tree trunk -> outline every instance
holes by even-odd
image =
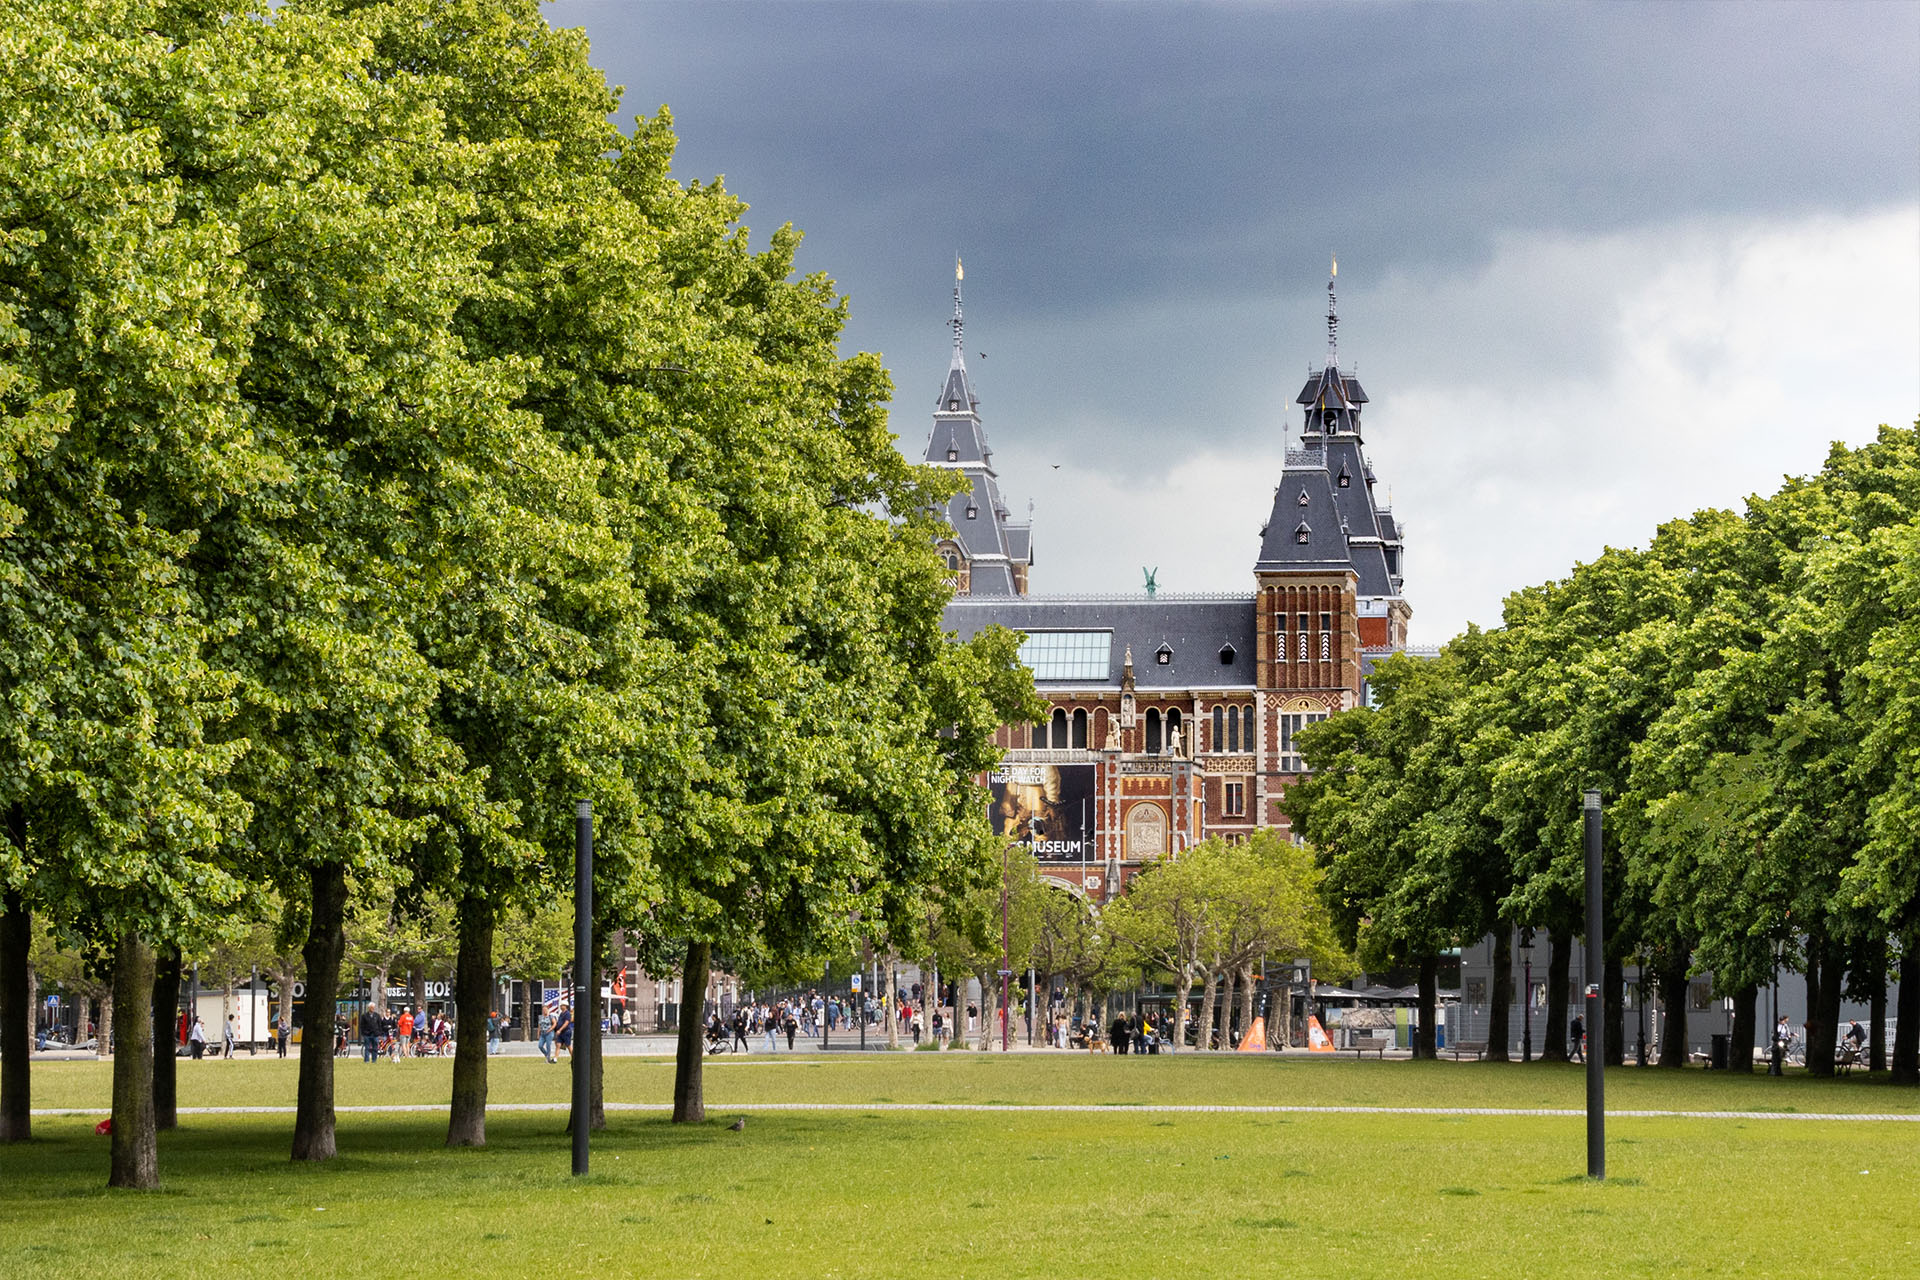
[[[461,1147],[485,1147],[488,1082],[487,1029],[492,1000],[492,962],[495,910],[492,902],[476,893],[464,894],[459,901],[458,946],[455,968],[455,1050],[447,1146]]]
[[[1181,969],[1174,994],[1172,1040],[1171,1049],[1176,1052],[1185,1045],[1185,1032],[1188,1015],[1187,1011],[1189,995],[1194,979],[1190,970]]]
[[[535,993],[535,978],[525,978],[522,982],[523,991],[522,1008],[522,1040],[530,1042],[537,1039],[538,1002]]]
[[[1674,948],[1662,958],[1657,972],[1664,1016],[1657,1066],[1679,1069],[1688,1064],[1688,1038],[1687,1031],[1688,1009],[1688,952],[1683,946],[1674,943]]]
[[[388,966],[383,965],[375,971],[371,996],[371,1002],[373,1009],[385,1016],[388,1011],[386,992],[390,971]],[[303,1033],[303,1043],[305,1038]]]
[[[152,1086],[153,1038],[150,1020],[135,1016],[128,1018],[114,1058],[112,1082],[113,1098],[109,1187],[150,1190],[158,1187],[157,1144]],[[133,929],[121,933],[116,949],[114,985],[119,1004],[137,1011],[151,995],[154,981],[154,951]]]
[[[887,1006],[887,1036],[889,1048],[897,1048],[899,1043],[900,1024],[899,1009],[899,996],[896,967],[890,954],[888,961],[885,993]]]
[[[1419,1024],[1412,1039],[1412,1054],[1415,1059],[1437,1060],[1437,1044],[1436,1035],[1438,956],[1429,953],[1420,958],[1418,976],[1418,1006]]]
[[[1888,948],[1884,937],[1873,947],[1872,986],[1869,1004],[1870,1021],[1869,1036],[1869,1071],[1878,1072],[1886,1069],[1886,1043],[1884,1026],[1886,1018],[1886,991]]]
[[[30,918],[20,893],[8,890],[0,900],[0,1142],[25,1142],[31,1139],[31,1099],[30,1056],[32,1039],[31,1010],[27,977],[30,929]],[[10,812],[8,826],[17,850],[24,852],[24,816],[18,804]]]
[[[1513,933],[1507,922],[1501,921],[1495,924],[1493,947],[1493,983],[1486,1040],[1488,1061],[1506,1062],[1511,1060],[1511,1007],[1514,1002],[1514,982],[1512,949]]]
[[[1895,1033],[1890,1069],[1892,1083],[1906,1085],[1920,1084],[1920,930],[1913,930],[1903,938],[1901,948],[1899,981],[1895,1004]]]
[[[1751,1074],[1754,1066],[1753,1061],[1757,1031],[1756,1022],[1759,990],[1757,984],[1748,984],[1736,992],[1733,998],[1733,1013],[1730,1034],[1728,1068],[1737,1073]]]
[[[101,999],[96,1040],[96,1059],[104,1059],[111,1056],[110,1047],[112,1042],[114,1007],[114,995],[113,990],[110,985]],[[160,1049],[157,1030],[155,1036],[156,1063]]]
[[[296,1115],[292,1159],[302,1161],[325,1161],[336,1155],[333,1037],[336,999],[344,950],[344,916],[347,890],[344,866],[333,862],[310,868],[310,933],[303,950],[306,974]]]
[[[990,1026],[993,1020],[989,1012],[989,999],[997,999],[997,993],[992,992],[990,985],[990,975],[985,971],[981,971],[977,977],[981,992],[978,1004],[979,1013],[977,1035],[977,1048],[982,1051],[988,1050],[991,1043],[991,1035]]]
[[[1222,971],[1220,990],[1214,1018],[1209,1024],[1211,1037],[1221,1050],[1228,1050],[1231,1046],[1232,1015],[1236,991],[1237,969],[1230,967]]]
[[[1836,1070],[1837,1021],[1841,1000],[1845,969],[1842,959],[1843,949],[1838,943],[1829,941],[1824,949],[1819,967],[1817,999],[1809,1005],[1812,1010],[1807,1034],[1806,1059],[1809,1073],[1815,1076],[1832,1077]]]
[[[75,998],[75,1029],[72,1042],[76,1047],[84,1043],[87,1035],[87,1025],[92,1019],[93,1010],[91,998],[84,992],[78,992]]]
[[[1205,1050],[1211,1048],[1217,1002],[1217,988],[1220,977],[1220,970],[1210,967],[1205,972],[1205,987],[1196,1030],[1196,1049]],[[1184,1035],[1177,1042],[1184,1045]]]
[[[1556,929],[1549,932],[1549,957],[1544,1042],[1539,1060],[1551,1062],[1566,1062],[1568,1058],[1568,999],[1572,937],[1569,932]]]
[[[164,1131],[176,1130],[178,1122],[177,1095],[177,1023],[182,975],[182,961],[178,947],[171,947],[157,957],[150,1007],[154,1041],[152,1087],[156,1129]]]
[[[1604,1065],[1617,1067],[1624,1065],[1625,1027],[1624,983],[1624,963],[1616,956],[1608,956],[1603,962]]]
[[[674,1123],[701,1123],[706,1119],[702,1081],[704,1003],[710,968],[710,944],[704,941],[689,941],[682,972],[682,997],[679,1014],[673,1119]]]

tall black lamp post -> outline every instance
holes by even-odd
[[[592,989],[593,852],[591,801],[581,800],[577,804],[575,957],[573,1006],[574,1040],[571,1107],[572,1173],[579,1176],[588,1173],[591,1073],[596,1037],[588,1032],[582,1020],[598,997]]]
[[[1533,930],[1530,926],[1522,928],[1521,947],[1523,954],[1523,1062],[1531,1062],[1533,1058],[1531,1031],[1531,1003],[1532,999],[1531,976],[1531,953],[1533,945]]]

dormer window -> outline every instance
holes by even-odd
[[[1337,486],[1343,488],[1350,487],[1351,481],[1350,472],[1344,464],[1337,478]]]
[[[978,514],[978,506],[974,503],[970,501],[965,510],[965,517],[970,520],[977,518]]]
[[[1310,541],[1311,531],[1310,526],[1303,520],[1296,528],[1294,532],[1295,542],[1300,545],[1307,545]]]
[[[949,398],[947,405],[948,411],[958,411],[960,407],[960,402],[958,398]]]
[[[1230,643],[1222,647],[1219,652],[1219,660],[1222,666],[1232,666],[1236,656],[1236,650]]]
[[[959,453],[957,448],[950,445],[947,451],[947,460],[951,462],[959,459]]]
[[[1156,652],[1156,662],[1160,665],[1169,665],[1174,653],[1168,645],[1163,644]]]
[[[1297,501],[1298,505],[1303,508],[1308,506],[1310,501],[1307,491],[1304,488],[1299,492]]]

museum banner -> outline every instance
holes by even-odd
[[[1095,765],[1008,764],[989,775],[992,803],[991,816],[995,833],[1027,844],[1042,861],[1089,861],[1095,858],[1096,841]]]

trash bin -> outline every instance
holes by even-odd
[[[1727,1070],[1729,1066],[1730,1034],[1716,1033],[1710,1036],[1710,1044],[1709,1065],[1712,1070]]]

